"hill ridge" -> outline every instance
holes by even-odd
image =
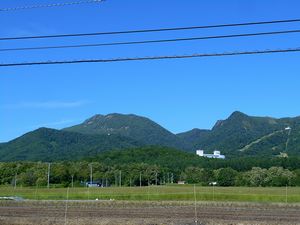
[[[300,117],[293,117],[279,118],[250,116],[238,111],[234,111],[227,119],[219,120],[211,130],[195,128],[182,133],[174,134],[149,118],[132,114],[111,113],[105,115],[97,114],[85,120],[80,124],[60,130],[42,127],[33,131],[27,133],[13,140],[6,143],[0,143],[0,158],[2,161],[25,160],[42,160],[76,158],[92,155],[107,150],[118,149],[122,150],[127,148],[147,146],[159,146],[194,152],[197,148],[207,151],[219,150],[228,157],[253,156],[278,156],[282,154],[289,156],[300,156]],[[287,139],[286,132],[281,132],[287,127],[291,128]]]

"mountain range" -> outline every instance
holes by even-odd
[[[25,134],[11,141],[0,144],[0,161],[10,161],[23,160],[40,161],[73,160],[94,156],[104,151],[120,149],[118,150],[147,146],[165,146],[189,152],[193,152],[197,149],[202,149],[209,153],[215,150],[219,150],[229,157],[256,156],[279,156],[283,157],[300,155],[300,117],[275,119],[270,117],[259,117],[249,116],[241,112],[236,111],[230,115],[227,119],[217,121],[212,130],[196,129],[178,134],[174,134],[153,121],[147,118],[131,114],[127,115],[114,113],[106,115],[96,115],[86,120],[80,124],[60,130],[45,128],[41,128]]]

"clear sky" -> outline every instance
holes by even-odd
[[[195,128],[211,128],[217,120],[227,118],[233,111],[238,110],[251,115],[281,117],[300,116],[300,53],[284,53],[279,54],[186,59],[155,61],[143,61],[102,64],[55,65],[43,66],[0,68],[0,142],[8,141],[36,128],[42,127],[60,128],[76,124],[95,114],[122,113],[132,113],[148,117],[175,133]],[[157,28],[164,27],[192,26],[299,18],[300,1],[296,0],[184,0],[107,0],[106,3],[8,12],[0,12],[0,37],[31,35],[41,35]],[[119,46],[78,49],[16,52],[0,52],[0,62],[16,62],[23,61],[121,57],[183,54],[296,47],[300,47],[300,33],[276,36],[187,42],[163,44],[154,44],[135,46]],[[216,35],[236,33],[296,29],[300,29],[300,23],[234,28],[170,32],[164,33],[146,34],[43,40],[11,41],[0,41],[0,48],[11,48],[15,47],[106,42]],[[64,0],[1,0],[0,8],[27,5],[33,5],[37,3],[56,3]]]

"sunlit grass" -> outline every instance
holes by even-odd
[[[164,186],[134,187],[119,187],[97,188],[69,188],[69,199],[74,200],[93,200],[97,199],[102,200],[108,200],[112,199],[116,200],[169,201],[190,201],[194,200],[194,190],[193,185],[168,185]],[[264,202],[285,203],[286,201],[289,203],[300,203],[300,187],[288,187],[286,193],[286,187],[208,187],[196,186],[196,197],[198,201],[226,201],[249,202]],[[41,200],[62,200],[66,199],[67,193],[67,188],[48,188],[8,187],[0,187],[0,196],[18,196],[26,199]]]

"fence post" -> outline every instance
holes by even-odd
[[[64,225],[67,225],[67,216],[68,206],[69,192],[69,188],[68,186],[67,191],[66,205],[65,208],[65,220]]]
[[[196,191],[196,187],[194,183],[194,206],[195,220],[195,224],[197,225],[198,224],[197,213],[197,202]]]
[[[286,183],[286,188],[285,193],[286,191],[286,197],[285,202],[288,203],[288,187]]]

